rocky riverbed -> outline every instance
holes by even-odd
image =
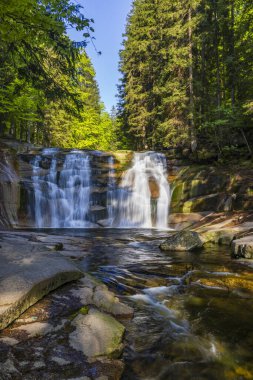
[[[21,233],[6,232],[0,234],[1,243],[0,254],[1,267],[0,272],[0,320],[2,330],[0,334],[0,379],[7,379],[101,379],[120,379],[125,364],[119,359],[124,347],[123,343],[125,328],[121,322],[127,318],[131,318],[133,314],[132,308],[120,302],[118,298],[102,283],[93,277],[82,272],[73,262],[85,256],[84,250],[86,245],[81,243],[80,239],[51,236],[37,233]],[[59,255],[55,251],[64,246],[64,255]]]
[[[252,328],[253,268],[250,260],[232,260],[230,247],[206,244],[199,252],[161,252],[158,247],[169,233],[165,231],[92,229],[87,230],[7,231],[0,233],[1,244],[0,257],[12,248],[13,253],[18,247],[20,256],[25,250],[28,260],[22,259],[22,268],[18,272],[21,277],[24,269],[34,268],[30,257],[34,257],[35,270],[36,257],[65,261],[79,273],[83,272],[82,278],[65,283],[45,296],[27,309],[0,333],[0,378],[17,380],[58,379],[143,380],[148,378],[153,380],[182,379],[249,379],[253,377],[252,356]],[[41,273],[48,271],[49,263],[44,268],[41,260]],[[1,281],[8,273],[1,273]],[[13,290],[10,283],[9,294]]]

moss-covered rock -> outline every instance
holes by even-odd
[[[167,251],[190,251],[201,248],[203,245],[203,243],[200,238],[197,232],[191,231],[182,231],[180,232],[172,235],[164,242],[160,245],[160,249]]]
[[[233,241],[232,246],[232,257],[239,258],[253,259],[253,235],[252,235],[244,238]]]
[[[230,245],[233,240],[236,236],[238,232],[237,230],[232,228],[220,229],[210,229],[206,231],[200,232],[199,233],[200,237],[204,244],[207,243],[211,243],[225,245]]]
[[[123,347],[122,342],[125,329],[123,325],[110,316],[95,310],[90,310],[87,315],[78,315],[72,323],[76,330],[70,334],[70,345],[78,351],[82,351],[85,356],[90,357],[99,357],[104,356],[117,357],[121,354]]]

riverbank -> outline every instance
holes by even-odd
[[[125,319],[132,318],[133,312],[132,308],[120,302],[118,298],[101,282],[79,269],[75,262],[88,257],[87,246],[80,238],[61,236],[56,236],[35,232],[6,232],[0,232],[1,247],[0,252],[0,358],[0,379],[27,379],[36,378],[49,379],[57,377],[63,379],[78,378],[89,379],[92,372],[92,379],[109,380],[120,379],[124,366],[123,362],[119,358],[124,347],[123,340],[125,329],[123,324]]]

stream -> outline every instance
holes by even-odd
[[[126,365],[122,380],[215,379],[253,379],[253,305],[252,301],[253,273],[250,267],[230,258],[229,248],[212,246],[196,253],[161,252],[158,245],[168,233],[164,231],[144,229],[110,229],[66,230],[50,230],[54,234],[78,236],[90,243],[88,255],[78,263],[82,270],[90,272],[102,281],[126,303],[134,307],[135,312],[133,320],[124,322],[126,326],[126,346],[122,357]]]

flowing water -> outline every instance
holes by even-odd
[[[153,152],[146,153],[135,153],[132,166],[124,175],[118,189],[116,190],[114,202],[116,210],[116,217],[113,223],[114,226],[123,228],[127,227],[150,228],[153,226],[157,228],[168,228],[168,215],[170,199],[170,187],[167,180],[167,164],[164,155]],[[159,193],[155,204],[152,204],[150,181],[157,184]]]
[[[127,325],[126,344],[123,356],[126,366],[122,380],[174,380],[211,379],[215,380],[230,379],[253,379],[253,292],[253,273],[252,269],[235,260],[231,260],[229,249],[216,246],[212,246],[198,253],[167,253],[159,251],[159,243],[166,236],[164,231],[154,230],[104,229],[53,231],[55,233],[79,236],[83,238],[88,247],[88,255],[79,264],[83,270],[91,272],[111,288],[126,303],[134,307],[135,313],[132,321],[122,321]]]
[[[34,191],[34,214],[35,226],[39,228],[81,228],[94,227],[98,221],[100,225],[124,228],[136,227],[140,228],[167,228],[170,199],[170,188],[167,178],[167,165],[165,155],[155,152],[135,153],[132,165],[123,175],[122,179],[117,184],[114,156],[104,155],[100,152],[71,151],[64,154],[57,149],[46,149],[32,160],[33,170],[32,180]],[[101,164],[101,156],[105,161],[105,165]],[[94,210],[101,213],[94,216]]]
[[[58,228],[77,227],[75,228],[89,227],[90,224],[87,218],[89,208],[90,188],[90,157],[84,153],[79,152],[66,155],[63,166],[59,173],[57,169],[58,162],[55,156],[55,151],[46,150],[42,153],[46,154],[51,153],[52,157],[48,174],[44,175],[39,175],[41,171],[40,164],[43,156],[36,156],[33,165],[33,179],[35,199],[35,221],[36,227],[40,228],[45,227]]]

